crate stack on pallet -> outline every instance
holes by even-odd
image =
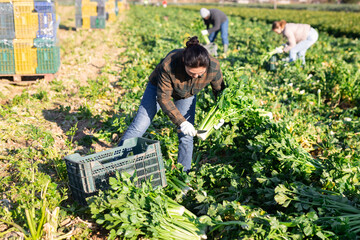
[[[58,24],[55,12],[54,3],[46,1],[16,0],[0,0],[0,75],[12,76],[10,75],[25,76],[51,74],[56,73],[60,65],[60,50],[57,41],[57,32]]]
[[[91,29],[103,29],[106,25],[106,21],[110,22],[114,22],[116,20],[116,16],[124,9],[123,4],[117,0],[75,0],[76,16],[75,15],[76,28]]]
[[[97,29],[101,29],[105,28],[106,21],[105,6],[105,0],[99,0],[95,1],[89,0],[77,0],[75,1],[76,13],[76,17],[75,15],[76,23],[76,28],[91,29],[89,28]]]

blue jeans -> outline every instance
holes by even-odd
[[[227,19],[226,21],[222,23],[220,28],[222,41],[223,44],[229,45],[228,34],[228,28],[229,20]],[[212,32],[209,36],[209,38],[210,42],[214,42],[217,35],[219,31],[215,31],[217,32]]]
[[[298,58],[302,60],[302,64],[305,64],[305,56],[307,49],[311,46],[316,42],[318,38],[318,34],[316,30],[313,28],[311,28],[308,35],[307,39],[304,40],[300,42],[292,48],[289,52],[289,62],[293,62],[294,61]]]
[[[157,101],[157,86],[150,83],[148,83],[140,104],[137,114],[128,128],[125,132],[119,144],[121,146],[124,140],[135,137],[142,137],[150,125],[157,112],[160,110],[160,106]],[[191,167],[191,163],[193,151],[193,137],[186,135],[182,133],[178,133],[179,142],[178,151],[178,162],[184,166],[184,171],[188,171]],[[174,103],[177,108],[187,121],[194,124],[195,114],[196,99],[196,95],[185,99],[175,100]]]

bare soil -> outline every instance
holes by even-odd
[[[43,79],[39,79],[34,83],[29,84],[25,82],[17,85],[7,79],[0,79],[0,104],[3,105],[9,104],[14,97],[21,94],[25,91],[31,95],[36,93],[40,89],[47,92],[49,99],[42,107],[42,109],[23,109],[19,108],[19,116],[21,122],[38,126],[51,132],[55,138],[55,143],[54,147],[57,149],[65,149],[66,132],[73,126],[73,122],[67,121],[64,113],[58,110],[60,106],[70,106],[72,111],[87,102],[86,99],[78,97],[79,86],[87,86],[88,79],[96,79],[102,75],[106,75],[112,84],[117,82],[116,76],[102,72],[102,70],[106,65],[116,72],[121,70],[116,63],[120,61],[119,54],[125,50],[118,47],[116,41],[112,41],[112,36],[114,36],[119,25],[125,19],[124,14],[120,14],[116,22],[110,23],[106,22],[106,29],[92,29],[88,30],[84,29],[75,30],[75,6],[58,6],[56,11],[60,18],[60,25],[58,31],[58,38],[61,51],[61,65],[56,77],[53,81],[57,81],[61,82],[64,88],[60,94],[66,97],[59,98],[59,93],[53,90],[50,82]],[[0,140],[0,152],[25,147],[30,143],[25,139],[4,134],[7,138],[6,143],[2,145]],[[80,140],[83,136],[92,134],[93,129],[89,127],[91,120],[80,120],[78,123],[78,129],[74,138],[75,141]],[[109,143],[99,141],[90,146],[97,152],[112,147]],[[109,109],[109,102],[105,99],[96,103],[96,109]],[[30,111],[34,119],[28,118],[25,119],[21,117],[23,111]],[[0,118],[0,125],[7,124],[6,119]],[[116,98],[120,97],[121,91],[115,91]],[[0,136],[4,129],[0,129]],[[83,149],[84,153],[89,149]]]

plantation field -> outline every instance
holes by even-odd
[[[315,11],[288,9],[276,9],[278,10],[259,8],[245,8],[223,7],[219,7],[213,6],[214,7],[220,9],[228,15],[238,16],[246,19],[259,20],[264,20],[269,23],[283,19],[289,22],[301,23],[305,22],[322,31],[327,32],[335,36],[340,36],[355,37],[359,38],[360,34],[360,26],[357,24],[360,20],[360,12],[347,12],[343,11],[339,12],[329,11]],[[199,11],[201,7],[199,6],[183,6],[183,8]],[[206,6],[211,9],[212,6]]]
[[[287,9],[300,10],[321,11],[334,11],[359,12],[360,10],[360,6],[357,4],[352,3],[352,4],[346,3],[348,4],[284,4],[276,5],[277,9]],[[233,4],[229,3],[231,4],[226,4],[227,6],[229,5],[234,7],[253,8],[261,8],[274,9],[274,4],[263,3],[257,4]]]
[[[280,60],[275,71],[269,70],[267,53],[286,41],[270,31],[271,25],[263,13],[244,15],[243,8],[231,8],[229,29],[230,49],[228,55],[219,57],[222,71],[233,100],[226,101],[237,113],[205,141],[196,138],[192,169],[188,176],[181,171],[181,165],[177,165],[177,142],[176,129],[167,116],[160,111],[144,137],[160,141],[168,183],[166,188],[154,190],[145,185],[139,191],[122,175],[122,181],[111,180],[112,189],[90,200],[90,207],[83,207],[74,202],[69,189],[64,156],[77,152],[85,155],[115,147],[135,114],[150,74],[161,59],[171,50],[183,47],[188,36],[199,35],[203,26],[196,6],[165,8],[133,6],[103,30],[75,30],[74,8],[70,6],[59,6],[61,21],[59,33],[62,65],[56,80],[49,82],[42,80],[31,86],[14,86],[0,79],[0,222],[0,238],[18,239],[25,234],[30,239],[55,239],[60,236],[76,239],[115,239],[171,239],[164,227],[172,227],[180,239],[199,239],[205,233],[208,239],[357,239],[360,235],[360,182],[360,124],[359,120],[360,110],[360,46],[353,27],[319,28],[319,40],[307,51],[305,68],[298,63],[285,66]],[[206,87],[198,96],[196,122],[197,127],[215,103],[211,89]],[[170,214],[180,204],[187,209],[181,217]],[[343,15],[338,13],[331,20],[340,22]],[[272,112],[273,119],[266,116],[262,112]],[[311,18],[323,13],[311,11]],[[221,40],[218,36],[219,54],[222,50]],[[184,194],[184,186],[192,189]]]

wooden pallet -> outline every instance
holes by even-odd
[[[45,81],[49,81],[53,80],[56,76],[56,74],[11,74],[0,74],[0,81],[3,79],[10,80],[11,83],[22,85],[35,83],[36,82],[40,79],[45,79]]]

